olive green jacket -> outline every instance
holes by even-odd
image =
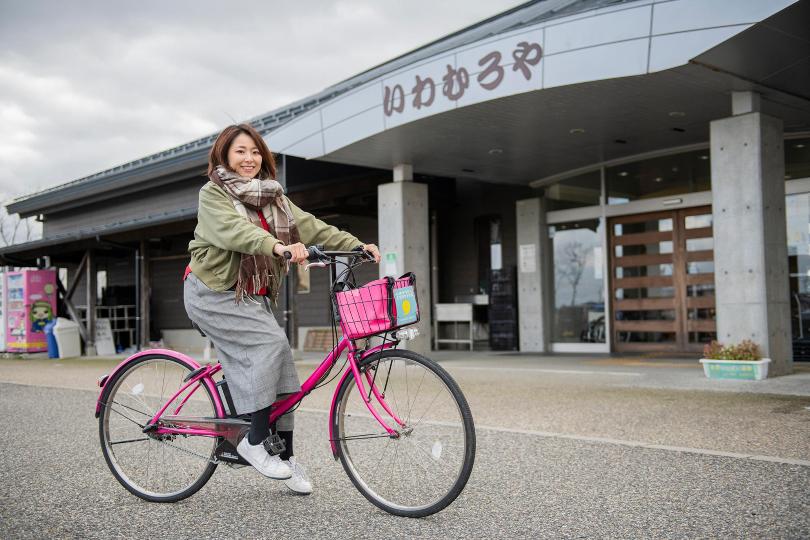
[[[199,195],[198,222],[194,232],[194,238],[189,244],[188,250],[191,255],[191,271],[212,290],[224,292],[236,284],[242,254],[267,255],[273,258],[272,272],[278,277],[284,273],[284,260],[273,253],[275,245],[282,242],[268,232],[245,219],[235,208],[231,199],[222,188],[209,181],[201,189]],[[302,244],[309,246],[317,244],[323,245],[326,250],[351,250],[363,243],[352,235],[327,224],[299,208],[287,198]],[[269,296],[274,299],[279,291],[267,290]]]

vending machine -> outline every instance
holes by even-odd
[[[6,318],[6,349],[10,352],[38,352],[47,351],[47,342],[44,330],[47,323],[56,318],[56,269],[25,269],[6,273],[4,286],[6,302],[5,310]]]

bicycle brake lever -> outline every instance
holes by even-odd
[[[306,265],[304,269],[308,271],[313,266],[322,268],[327,266],[326,263],[322,262],[314,262]]]

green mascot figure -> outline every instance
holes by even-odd
[[[53,320],[53,310],[51,304],[46,301],[35,301],[31,308],[30,317],[32,322],[31,331],[35,333],[44,333],[45,325]]]

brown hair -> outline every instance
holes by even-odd
[[[258,177],[276,179],[276,164],[272,153],[259,133],[249,124],[243,123],[236,125],[231,125],[225,128],[218,136],[209,153],[208,166],[208,176],[212,173],[217,166],[221,165],[230,170],[228,163],[228,152],[233,141],[238,135],[244,133],[251,137],[256,145],[262,157],[262,161]]]

